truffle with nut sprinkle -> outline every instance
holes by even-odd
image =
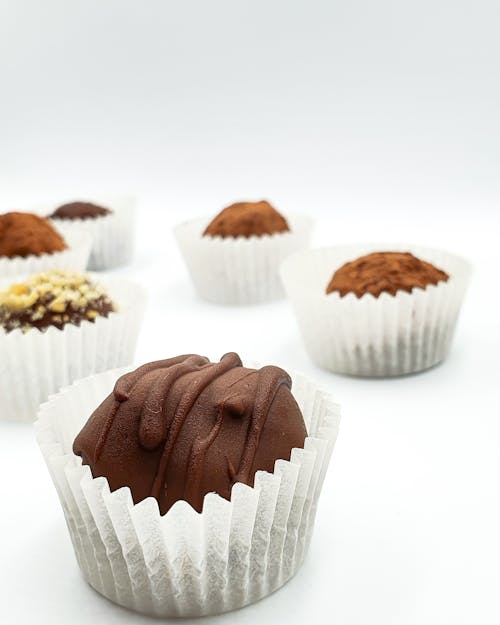
[[[24,282],[15,284],[0,292],[0,324],[7,333],[20,328],[24,333],[34,328],[42,332],[53,326],[61,330],[66,324],[80,325],[82,321],[94,322],[97,317],[105,317],[117,309],[102,287],[92,282],[88,275],[60,270],[52,270],[32,276]]]

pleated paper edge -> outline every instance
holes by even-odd
[[[284,262],[281,269],[281,277],[294,310],[305,347],[312,361],[322,368],[336,373],[364,377],[391,377],[412,374],[431,368],[447,358],[465,294],[472,272],[471,264],[461,256],[440,249],[408,244],[393,243],[337,246],[296,253]],[[411,293],[400,291],[394,296],[383,293],[377,299],[368,293],[359,299],[352,293],[342,298],[336,293],[327,296],[324,292],[328,279],[342,263],[376,250],[393,250],[410,251],[442,268],[450,274],[450,280],[423,289],[414,288]],[[339,252],[346,257],[337,265],[332,265],[330,273],[325,272],[321,282],[306,278],[310,273],[305,264],[308,260],[324,267],[326,255]],[[410,317],[423,320],[420,324],[407,324],[405,337],[397,330],[396,323],[410,313]],[[382,332],[377,336],[375,330],[368,341],[361,339],[367,327],[382,322]],[[377,344],[378,339],[386,337],[386,343]],[[450,271],[450,266],[457,266],[456,271]],[[323,291],[316,291],[319,285]],[[333,327],[334,319],[338,324]]]
[[[204,218],[197,219],[177,225],[174,229],[174,234],[183,256],[195,290],[199,297],[209,302],[221,305],[238,306],[259,304],[284,299],[284,292],[279,275],[279,269],[283,260],[295,252],[309,247],[313,228],[313,221],[305,215],[288,215],[287,219],[292,231],[270,235],[246,237],[203,237],[202,233],[208,221]]]
[[[63,330],[52,327],[42,334],[34,329],[24,335],[19,329],[9,333],[0,328],[0,349],[3,353],[4,367],[1,383],[7,390],[4,394],[0,419],[15,422],[33,422],[41,403],[37,397],[43,397],[43,402],[70,382],[79,379],[69,373],[73,370],[78,370],[85,365],[84,359],[94,359],[94,368],[83,368],[83,377],[102,372],[117,366],[125,366],[133,361],[146,304],[146,293],[143,287],[133,281],[85,272],[96,282],[102,284],[113,299],[113,293],[118,292],[118,311],[111,313],[107,318],[99,317],[93,322],[84,321],[78,326],[67,324]],[[8,401],[8,388],[20,389],[23,393],[13,400]],[[120,346],[117,351],[107,350],[106,345],[114,341]],[[54,357],[64,352],[65,362],[51,363]],[[56,380],[59,376],[65,375],[70,379],[59,385]],[[42,389],[46,387],[52,389],[46,393]],[[49,360],[49,366],[43,366]]]
[[[230,502],[215,494],[206,495],[202,514],[198,514],[185,502],[178,502],[167,514],[161,517],[155,500],[149,498],[134,506],[129,489],[125,487],[109,494],[109,485],[104,478],[92,479],[89,468],[81,465],[81,460],[72,454],[64,453],[50,420],[50,408],[61,395],[68,394],[79,385],[108,379],[110,388],[114,379],[131,368],[127,367],[114,371],[102,373],[77,382],[54,396],[40,408],[38,420],[36,424],[37,438],[66,512],[68,524],[71,528],[72,519],[67,510],[67,502],[71,486],[61,488],[61,483],[68,485],[66,474],[71,475],[71,483],[89,487],[99,482],[100,492],[104,492],[108,507],[115,503],[118,510],[125,505],[134,514],[153,514],[159,527],[166,524],[168,517],[177,514],[179,510],[190,517],[197,517],[202,527],[208,527],[209,511],[226,508],[234,516],[236,502],[243,493],[251,493],[258,505],[262,486],[256,486],[259,481],[265,486],[270,481],[279,491],[281,480],[292,474],[299,475],[303,467],[302,457],[307,457],[309,453],[321,454],[314,491],[310,496],[310,505],[306,519],[302,508],[300,528],[304,535],[295,537],[296,542],[301,541],[301,548],[294,552],[294,561],[287,564],[286,574],[272,570],[273,578],[250,595],[244,592],[229,603],[220,598],[210,605],[186,605],[187,597],[171,598],[175,605],[157,605],[131,593],[127,596],[116,596],[115,590],[107,590],[96,582],[96,564],[78,541],[79,532],[75,527],[72,537],[77,557],[85,577],[94,588],[112,600],[131,609],[156,616],[197,616],[220,613],[238,608],[258,600],[278,589],[296,573],[307,550],[313,526],[317,503],[330,458],[337,436],[340,417],[340,408],[332,399],[330,394],[301,374],[292,374],[294,385],[308,388],[307,394],[301,391],[303,400],[313,400],[313,406],[303,406],[321,421],[310,424],[317,436],[308,436],[304,448],[292,450],[290,461],[277,460],[274,473],[258,472],[254,488],[239,484],[234,485]],[[196,578],[197,563],[190,563],[191,573]],[[203,574],[199,572],[199,583],[203,583]],[[285,530],[282,551],[288,535]],[[226,568],[230,567],[229,550]],[[228,550],[231,536],[227,534]],[[304,504],[308,500],[304,490]],[[120,544],[122,550],[126,549],[126,544]],[[315,464],[311,469],[310,480],[314,469]],[[100,547],[99,552],[102,560],[103,555]],[[305,527],[301,526],[305,517]],[[232,575],[238,572],[237,566]],[[294,501],[292,496],[290,506]]]
[[[7,279],[30,275],[46,271],[52,269],[61,269],[77,271],[84,271],[87,266],[90,254],[91,246],[91,237],[86,233],[71,233],[66,236],[58,229],[63,236],[68,246],[66,250],[58,252],[42,254],[38,256],[34,255],[30,255],[26,257],[0,258],[0,278],[3,282]]]
[[[127,202],[123,201],[121,207],[116,203],[106,203],[114,212],[108,215],[98,217],[94,219],[84,219],[66,220],[51,218],[51,222],[64,234],[77,234],[83,232],[88,234],[91,239],[91,249],[88,264],[88,268],[93,271],[103,271],[123,266],[129,263],[133,259],[134,249],[135,221],[137,210],[135,198],[127,198]]]

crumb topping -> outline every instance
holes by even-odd
[[[42,330],[52,325],[61,328],[68,323],[79,325],[82,320],[94,321],[99,316],[108,316],[115,308],[102,286],[92,282],[89,276],[80,273],[57,270],[53,270],[34,275],[22,283],[14,284],[0,292],[0,324],[8,331],[20,328],[25,332],[35,327]]]

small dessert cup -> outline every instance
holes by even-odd
[[[51,218],[52,223],[66,236],[84,232],[91,237],[91,251],[88,266],[90,270],[97,271],[112,269],[129,263],[133,257],[135,236],[136,202],[132,197],[116,198],[102,204],[112,212],[108,214],[95,217],[67,219]]]
[[[112,278],[102,279],[98,276],[93,276],[94,280],[104,286],[107,293],[117,307],[117,311],[110,313],[108,317],[97,317],[94,322],[84,320],[78,326],[68,323],[61,330],[53,326],[42,332],[35,328],[24,333],[20,328],[9,332],[0,327],[0,395],[2,399],[0,410],[0,419],[19,421],[33,421],[40,404],[48,399],[50,395],[77,379],[118,366],[123,366],[133,361],[138,336],[143,317],[146,295],[142,287],[130,281]]]
[[[281,273],[284,285],[295,313],[306,350],[314,363],[332,372],[356,376],[383,377],[410,374],[432,367],[445,359],[449,352],[461,306],[471,276],[471,266],[465,259],[442,250],[401,244],[367,244],[319,249],[293,255],[282,264]],[[326,287],[334,271],[347,262],[380,249],[409,252],[449,273],[449,280],[422,288],[413,288],[412,292],[398,291],[395,296],[384,292],[378,298],[368,293],[359,298],[352,292],[342,297],[336,292],[326,295]]]
[[[210,220],[206,218],[198,219],[180,224],[173,230],[196,291],[199,297],[213,303],[227,305],[250,305],[284,298],[284,292],[279,276],[279,268],[283,260],[293,253],[308,247],[312,231],[312,222],[307,216],[286,216],[291,230],[270,235],[243,237],[204,236],[203,233]]]
[[[102,373],[77,382],[59,393],[41,407],[36,425],[37,438],[59,495],[79,565],[87,582],[108,599],[132,610],[158,617],[198,616],[221,613],[239,608],[265,597],[285,584],[298,570],[306,554],[312,533],[318,500],[338,430],[339,408],[328,393],[302,375],[292,375],[293,393],[302,411],[309,434],[303,448],[293,448],[289,461],[277,460],[273,473],[257,471],[254,488],[235,482],[229,501],[214,493],[205,495],[202,513],[197,513],[186,501],[177,501],[164,516],[160,515],[157,500],[150,496],[134,506],[129,487],[111,492],[106,478],[92,478],[91,471],[72,450],[73,441],[93,411],[112,390],[117,379],[131,369],[126,368]]]

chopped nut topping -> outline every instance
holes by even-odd
[[[18,328],[26,331],[34,327],[43,330],[52,325],[61,328],[67,323],[79,325],[82,320],[94,321],[101,316],[105,317],[116,309],[101,286],[94,284],[89,277],[83,274],[58,270],[54,270],[34,275],[23,283],[15,284],[0,292],[0,325],[8,331]]]
[[[51,302],[48,306],[49,310],[60,313],[64,312],[66,308],[66,303],[63,298],[59,296],[59,297]]]

